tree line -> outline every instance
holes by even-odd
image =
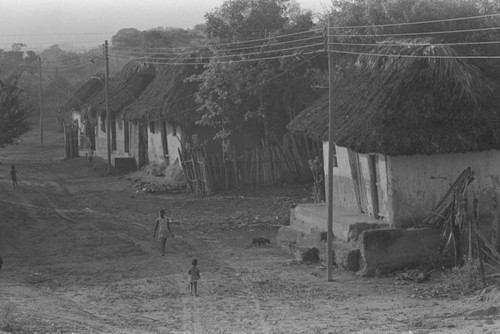
[[[235,145],[232,141],[236,133],[252,140],[282,140],[287,134],[286,124],[313,101],[326,92],[328,73],[327,53],[303,54],[299,52],[293,57],[280,57],[282,47],[275,47],[285,43],[300,50],[306,38],[322,43],[324,38],[313,39],[318,35],[301,33],[325,28],[329,23],[333,36],[332,54],[334,58],[335,68],[331,69],[333,75],[356,63],[359,54],[381,52],[377,44],[383,41],[422,38],[427,38],[429,43],[449,43],[460,55],[500,55],[499,43],[495,43],[499,32],[491,28],[500,26],[500,17],[491,15],[500,13],[500,3],[495,0],[349,0],[333,0],[323,13],[314,13],[289,0],[226,0],[221,6],[205,14],[205,22],[189,30],[161,27],[143,31],[133,28],[120,29],[111,39],[111,49],[124,57],[116,57],[117,68],[122,58],[148,52],[152,54],[155,48],[209,48],[212,55],[203,72],[188,79],[198,83],[199,88],[194,97],[200,106],[198,124],[216,129],[216,137],[228,146]],[[97,50],[89,51],[89,55],[75,55],[66,53],[53,46],[47,50],[47,59],[65,56],[64,60],[59,61],[63,70],[83,78],[99,68],[69,66],[80,63],[74,58],[89,59],[91,52],[98,54]],[[493,80],[500,76],[499,59],[488,58],[466,60],[480,69]],[[271,59],[243,62],[227,62],[228,57],[237,53],[237,45],[252,46],[240,51],[247,60],[264,51]],[[464,20],[456,19],[481,16],[481,18]],[[427,22],[420,24],[405,23]]]

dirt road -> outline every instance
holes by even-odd
[[[5,260],[0,276],[0,332],[25,333],[386,333],[497,333],[500,329],[499,313],[491,311],[500,301],[492,291],[483,303],[475,297],[455,300],[420,298],[414,294],[416,283],[398,283],[392,278],[360,278],[348,272],[335,271],[335,282],[326,282],[322,266],[297,264],[293,258],[275,245],[276,227],[286,219],[289,204],[298,201],[307,194],[301,187],[251,192],[201,199],[180,195],[138,195],[126,176],[107,176],[104,162],[98,160],[97,170],[87,168],[85,158],[63,161],[62,135],[48,132],[43,149],[37,143],[37,132],[24,137],[22,144],[0,150],[0,253]],[[166,257],[160,256],[159,245],[152,238],[154,217],[159,208],[169,208],[180,224],[173,225],[174,239],[168,240]],[[202,278],[199,297],[189,296],[187,271],[193,258],[198,258]],[[249,247],[251,238],[264,235],[273,241],[270,247]],[[13,163],[19,171],[19,190],[12,189],[8,172]],[[434,275],[426,286],[439,283],[439,275]]]

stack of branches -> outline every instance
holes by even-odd
[[[500,255],[492,243],[479,231],[478,224],[479,217],[478,206],[478,198],[473,198],[471,202],[467,196],[467,191],[468,187],[474,180],[473,172],[470,167],[461,173],[441,200],[431,212],[423,221],[424,224],[437,226],[441,228],[440,255],[447,253],[452,244],[453,248],[455,266],[460,266],[464,264],[466,253],[469,261],[475,256],[479,257],[480,269],[483,282],[485,282],[484,259],[484,255],[500,264]]]

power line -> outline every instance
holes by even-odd
[[[271,36],[264,38],[250,40],[234,42],[230,43],[221,43],[211,44],[207,45],[207,47],[216,47],[245,44],[255,42],[264,41],[268,41],[271,39],[281,38],[299,35],[302,34],[314,32],[323,32],[323,28],[316,28],[318,29],[313,29],[301,32],[286,34],[281,35]],[[152,50],[175,50],[179,48],[171,48],[165,47],[167,48],[149,48]],[[115,48],[126,49],[136,49],[138,48],[128,47],[117,47]],[[194,48],[190,49],[193,50],[197,50]]]
[[[329,36],[338,37],[380,37],[401,36],[405,36],[412,35],[410,36],[423,35],[436,35],[456,33],[474,32],[481,31],[485,31],[500,30],[500,27],[489,27],[487,28],[482,28],[468,29],[460,30],[438,31],[426,32],[404,33],[399,33],[377,34],[334,34],[336,33],[329,34]]]
[[[409,42],[393,43],[381,43],[383,42],[377,43],[361,43],[339,42],[327,43],[327,45],[331,45],[354,46],[400,46],[415,47],[419,47],[425,45],[441,45],[450,46],[473,45],[481,45],[496,44],[500,44],[500,41],[496,40],[497,41],[490,41],[468,42],[444,43],[413,43]]]
[[[280,52],[293,50],[297,51],[299,49],[304,49],[317,46],[324,46],[324,43],[315,43],[317,44],[305,45],[297,46],[292,48],[280,49],[257,52],[238,54],[220,55],[216,55],[209,57],[205,57],[208,58],[218,58],[216,59],[224,58],[239,57],[256,55],[260,55],[272,53],[276,53]],[[159,61],[166,60],[173,60],[175,61],[189,59],[187,60],[191,60],[197,57],[191,57],[185,58],[179,57],[175,57],[171,58],[167,57],[165,58],[158,58]],[[115,54],[111,53],[112,55],[121,56],[123,56],[119,54]]]
[[[374,56],[387,57],[391,57],[414,58],[425,58],[448,59],[500,59],[500,55],[486,56],[443,56],[435,55],[424,56],[416,55],[394,54],[379,53],[361,52],[357,52],[337,50],[329,50],[326,52],[333,53],[349,54],[356,55]]]
[[[169,102],[169,104],[174,104],[178,102],[182,101],[188,98],[195,97],[196,93],[193,93],[180,98],[173,101]],[[248,73],[250,73],[254,72],[258,70],[266,65],[266,63],[262,63],[257,66],[251,69]],[[139,100],[141,98],[139,97],[137,98],[135,98],[135,100]]]
[[[332,29],[346,29],[369,28],[375,28],[395,26],[403,26],[423,24],[434,23],[447,22],[454,21],[467,20],[484,18],[495,17],[500,17],[500,14],[489,14],[485,15],[473,16],[468,17],[464,17],[445,19],[432,20],[401,23],[382,24],[378,25],[369,25],[347,26],[337,26],[329,27]]]
[[[242,92],[246,91],[249,91],[254,88],[265,84],[281,76],[289,73],[308,62],[315,58],[319,56],[319,54],[313,54],[313,56],[308,59],[304,60],[297,65],[272,77],[267,79],[264,81],[246,88]],[[206,104],[199,106],[190,108],[169,114],[168,116],[177,115],[187,113],[191,111],[195,111],[207,105]],[[154,119],[149,119],[144,122],[139,122],[143,124],[145,123],[157,121],[165,119],[165,116]],[[241,93],[242,91],[238,91],[228,96],[229,97],[233,97]]]
[[[179,55],[183,55],[199,51],[204,47],[184,49],[180,52],[173,52],[179,48],[126,48],[124,49],[119,47],[117,48],[113,48],[113,51],[125,54],[137,52],[141,52],[143,50],[148,50],[150,54],[160,54]],[[324,38],[323,34],[318,36],[311,37],[300,39],[296,39],[288,41],[281,42],[277,42],[266,44],[259,44],[257,45],[238,48],[225,48],[219,50],[221,51],[236,51],[249,49],[253,49],[265,47],[274,47],[272,46],[287,44],[300,42],[313,40],[321,38]],[[221,44],[217,44],[213,45],[209,45],[213,48],[218,48]],[[159,51],[153,51],[158,49]],[[277,37],[282,37],[281,35]],[[163,54],[161,51],[164,51]]]
[[[277,56],[246,59],[234,60],[219,61],[217,60],[213,62],[217,63],[226,64],[240,63],[260,61],[267,60],[280,59],[290,57],[298,56],[299,54],[294,53],[292,54],[283,55]],[[169,65],[206,65],[208,62],[158,62],[149,60],[141,59],[132,59],[131,61],[138,62],[146,64]],[[300,55],[305,55],[324,52],[323,48],[314,51],[301,53]],[[321,43],[315,45],[319,45],[324,46],[324,44],[322,43]],[[123,58],[118,58],[123,60]]]
[[[107,32],[92,32],[88,33],[80,32],[81,33],[76,32],[74,33],[40,33],[20,34],[0,34],[0,36],[4,37],[8,37],[29,36],[58,36],[63,35],[61,36],[70,35],[106,35],[113,34],[115,33]]]

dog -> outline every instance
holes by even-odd
[[[258,238],[256,238],[252,239],[252,241],[251,245],[254,246],[259,246],[259,247],[263,245],[270,245],[270,240],[266,238],[260,237]]]

